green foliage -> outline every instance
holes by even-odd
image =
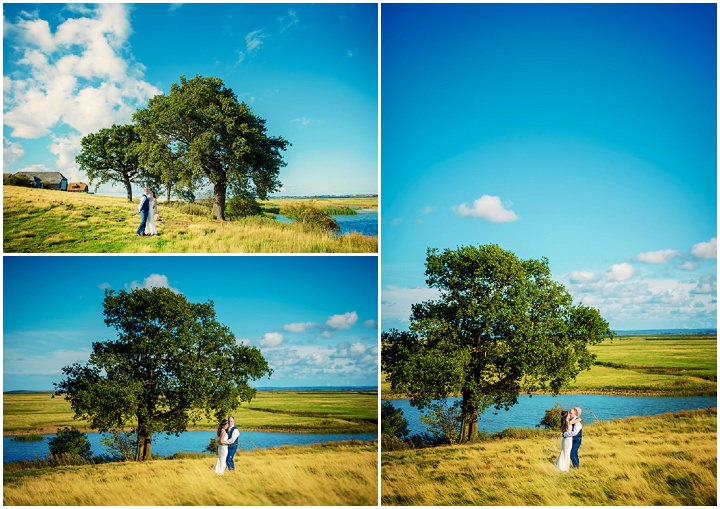
[[[457,444],[459,439],[460,417],[460,405],[456,404],[448,405],[444,403],[431,403],[427,411],[420,417],[420,421],[427,426],[428,432],[429,442],[434,445],[445,444]]]
[[[408,423],[401,409],[397,409],[388,401],[383,401],[381,409],[381,428],[383,435],[388,435],[396,437],[402,440],[409,434]]]
[[[410,444],[409,444],[400,438],[394,435],[385,433],[383,432],[381,435],[381,447],[384,452],[390,451],[394,451],[403,450],[410,448]]]
[[[156,154],[152,159],[179,171],[178,180],[193,186],[198,182],[210,183],[214,186],[213,215],[216,219],[225,219],[225,201],[228,187],[236,193],[247,192],[263,199],[280,187],[279,170],[285,163],[281,154],[290,143],[280,137],[269,137],[266,132],[265,120],[254,115],[246,104],[238,102],[236,95],[218,78],[197,76],[189,80],[182,76],[179,83],[172,84],[169,94],[151,98],[147,107],[133,114],[145,151]]]
[[[78,456],[86,460],[92,459],[91,447],[86,435],[75,428],[66,427],[62,429],[58,429],[56,435],[48,439],[48,442],[51,456],[61,457],[63,455]]]
[[[108,434],[108,436],[101,438],[100,443],[110,450],[110,455],[114,461],[127,461],[133,459],[134,455],[134,450],[136,443],[136,437],[134,433],[113,431]]]
[[[317,229],[328,232],[337,233],[341,230],[335,219],[327,215],[321,210],[313,206],[301,203],[284,206],[281,210],[281,214],[299,224],[310,229]]]
[[[215,436],[210,439],[209,443],[206,448],[205,451],[215,454],[217,454],[218,450],[218,440],[216,436]]]
[[[349,207],[327,207],[322,209],[323,213],[327,215],[357,215],[357,211]]]
[[[25,442],[38,441],[42,441],[44,440],[44,436],[39,434],[29,434],[25,435],[18,435],[11,437],[11,441]]]
[[[560,430],[562,426],[562,422],[561,415],[563,410],[560,406],[560,404],[556,402],[554,407],[550,409],[545,410],[545,414],[543,418],[537,426],[543,426],[545,429]]]
[[[476,440],[478,414],[490,407],[507,409],[516,403],[521,392],[549,391],[555,394],[581,371],[589,368],[595,358],[587,348],[612,335],[607,323],[595,309],[572,304],[572,298],[562,285],[552,280],[548,260],[523,260],[496,245],[462,247],[455,250],[428,250],[426,265],[427,285],[440,291],[439,299],[413,305],[409,331],[391,330],[382,334],[382,367],[394,392],[408,394],[413,405],[423,408],[433,400],[445,398],[452,394],[462,394],[460,442]]]
[[[27,187],[34,188],[34,179],[25,175],[16,173],[11,175],[3,180],[3,184],[6,185],[16,186],[23,187]]]
[[[259,203],[255,199],[251,194],[243,193],[229,199],[226,204],[226,215],[230,218],[237,218],[258,215],[263,215],[263,210]]]
[[[110,128],[104,128],[97,132],[84,136],[81,141],[82,150],[76,158],[76,162],[80,165],[80,170],[84,171],[92,183],[97,183],[98,186],[107,182],[117,182],[125,185],[128,201],[132,201],[132,183],[140,183],[141,177],[141,166],[138,153],[138,147],[140,138],[132,125],[114,125]]]
[[[201,415],[220,417],[236,406],[239,401],[250,401],[256,392],[248,383],[272,372],[259,349],[238,344],[230,329],[216,320],[213,302],[196,304],[188,302],[184,296],[166,288],[105,292],[104,307],[105,324],[118,330],[118,339],[93,343],[89,363],[63,367],[64,378],[56,387],[55,395],[63,395],[69,400],[76,418],[88,419],[91,427],[102,432],[116,431],[135,421],[138,441],[136,460],[150,459],[152,434],[159,431],[179,434]]]

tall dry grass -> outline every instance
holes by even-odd
[[[137,238],[134,234],[138,226],[137,201],[129,204],[125,198],[3,186],[3,216],[4,236],[3,243],[5,252],[80,252],[103,253],[107,252],[146,253],[164,252],[189,253],[221,252],[238,253],[338,253],[378,252],[378,238],[354,234],[338,236],[304,229],[301,225],[282,223],[266,217],[250,217],[232,221],[216,221],[192,208],[159,204],[158,236]]]
[[[716,409],[702,411],[684,412],[653,417],[593,423],[585,428],[583,442],[580,449],[581,469],[567,473],[558,472],[553,464],[560,450],[560,438],[503,439],[474,445],[455,446],[382,453],[382,505],[534,505],[582,506],[607,505],[715,505],[717,489],[717,429]]]
[[[218,476],[213,472],[214,458],[162,460],[139,464],[133,463],[121,463],[57,468],[5,474],[4,479],[3,501],[5,505],[201,505],[293,505],[316,506],[343,505],[377,505],[377,444],[357,444],[278,448],[246,452],[240,451],[235,455],[236,473]]]

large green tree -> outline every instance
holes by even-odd
[[[104,128],[97,132],[84,136],[81,141],[81,152],[76,157],[76,161],[89,178],[91,184],[96,183],[100,185],[107,182],[119,182],[125,185],[128,201],[132,202],[132,183],[140,183],[141,175],[141,167],[138,154],[139,136],[132,125],[114,125],[109,128]]]
[[[231,188],[235,193],[246,192],[265,200],[268,194],[280,188],[279,169],[286,164],[281,155],[289,144],[284,138],[268,136],[264,120],[254,115],[247,105],[238,101],[233,91],[225,86],[220,78],[197,76],[189,80],[182,76],[179,84],[173,84],[169,94],[155,96],[150,100],[147,108],[136,111],[134,118],[144,146],[163,145],[172,158],[187,162],[188,174],[181,180],[193,183],[199,176],[213,185],[213,217],[224,220],[227,189]]]
[[[609,326],[596,309],[573,304],[571,296],[562,285],[552,280],[548,260],[523,260],[496,245],[461,247],[455,250],[428,249],[426,265],[427,284],[441,292],[438,299],[413,305],[408,331],[391,330],[382,334],[382,367],[394,391],[408,394],[413,405],[424,408],[434,400],[456,395],[462,395],[460,442],[476,441],[478,434],[478,414],[492,406],[506,409],[515,404],[520,394],[547,391],[556,394],[582,370],[588,369],[595,359],[587,347],[613,335]]]
[[[77,363],[63,368],[64,378],[56,387],[55,395],[64,396],[70,403],[76,417],[89,420],[91,427],[102,432],[116,431],[135,425],[138,443],[135,457],[138,461],[151,459],[152,433],[161,432],[178,434],[203,415],[219,418],[235,407],[239,401],[249,401],[257,392],[248,383],[271,373],[268,363],[257,348],[238,344],[230,329],[216,320],[213,302],[191,303],[182,295],[165,288],[113,292],[106,291],[104,301],[105,324],[117,330],[117,339],[93,343],[90,359],[86,364]]]

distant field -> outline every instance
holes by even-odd
[[[340,198],[334,197],[326,198],[322,198],[277,198],[259,202],[265,207],[279,207],[291,205],[295,205],[301,203],[308,203],[318,208],[343,207],[347,207],[359,209],[367,209],[378,210],[378,197],[354,197]]]
[[[233,412],[239,428],[247,430],[309,432],[318,433],[372,433],[378,430],[377,401],[377,391],[353,392],[296,392],[284,391],[272,392],[258,391],[256,398],[249,403],[243,403]],[[3,394],[4,423],[3,428],[4,434],[53,433],[61,426],[74,426],[84,431],[89,431],[88,422],[73,420],[73,413],[68,402],[59,397],[53,398],[51,393],[31,393],[7,394]],[[191,429],[214,429],[217,424],[214,419],[201,418]]]
[[[154,506],[158,505],[233,506],[287,505],[324,506],[377,505],[378,479],[377,443],[349,443],[304,447],[289,447],[238,452],[235,457],[236,473],[218,476],[211,470],[216,458],[210,455],[197,459],[156,460],[144,463],[111,463],[107,464],[20,470],[3,468],[3,505],[37,505],[88,506],[103,505],[124,506],[131,505]]]
[[[4,251],[11,253],[56,252],[79,253],[149,253],[160,252],[197,253],[201,252],[280,253],[377,252],[378,239],[357,234],[337,236],[305,229],[300,225],[279,222],[271,218],[258,216],[223,222],[210,219],[209,208],[182,202],[159,203],[158,237],[138,237],[134,235],[139,223],[136,198],[134,203],[128,203],[125,198],[25,188],[3,185],[4,203],[3,219],[4,233]],[[353,206],[357,203],[377,204],[377,198],[348,199],[346,206]],[[339,204],[344,203],[343,199],[336,199]]]
[[[635,336],[619,337],[591,347],[591,351],[597,355],[597,364],[587,371],[581,373],[575,382],[561,392],[566,393],[596,393],[683,396],[708,395],[716,394],[717,356],[717,339],[715,335],[695,335],[693,336]],[[393,394],[388,383],[383,378],[381,393],[383,398],[403,397]]]
[[[717,505],[717,411],[712,409],[614,421],[596,422],[586,427],[580,453],[581,469],[567,473],[557,471],[554,464],[560,450],[560,438],[556,432],[530,438],[508,438],[471,445],[449,446],[382,453],[382,505],[486,506],[491,505],[521,506],[530,505],[561,506],[644,506]]]

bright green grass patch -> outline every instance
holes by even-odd
[[[256,398],[249,403],[241,403],[233,412],[239,428],[269,431],[287,431],[325,433],[371,433],[377,431],[377,393],[344,391],[334,392],[270,392],[258,391]],[[4,422],[4,433],[56,432],[57,427],[74,426],[84,431],[89,431],[89,423],[73,420],[73,413],[68,402],[60,397],[52,398],[52,393],[8,393],[3,396]],[[214,419],[202,416],[192,427],[202,429],[213,429],[217,424]]]

